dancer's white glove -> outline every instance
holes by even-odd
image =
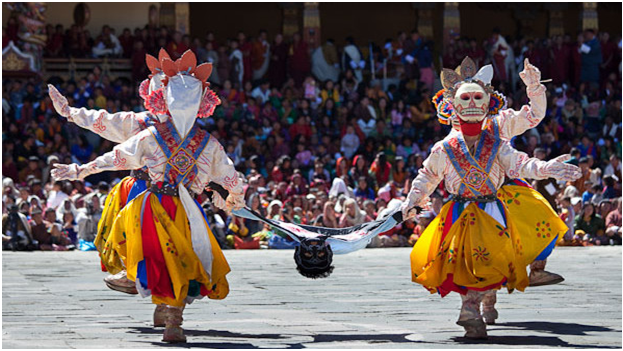
[[[70,108],[68,104],[68,100],[52,85],[48,83],[49,95],[52,101],[54,107],[58,114],[64,117],[69,119],[71,122],[71,115]]]
[[[563,162],[570,159],[572,157],[568,154],[557,157],[547,162],[542,172],[545,175],[549,177],[564,181],[574,181],[580,178],[582,175],[581,169],[577,166]]]

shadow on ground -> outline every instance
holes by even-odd
[[[534,322],[509,322],[497,324],[489,329],[489,338],[485,340],[472,340],[462,337],[452,337],[446,341],[440,340],[411,340],[407,338],[410,334],[382,334],[378,335],[362,334],[329,334],[309,335],[313,340],[304,344],[325,343],[333,343],[357,341],[364,341],[372,345],[376,344],[380,346],[385,343],[414,344],[442,344],[447,346],[452,343],[458,347],[469,344],[492,345],[517,345],[529,347],[537,347],[541,346],[579,348],[595,348],[616,349],[621,347],[611,346],[603,346],[591,344],[573,344],[565,341],[556,336],[518,335],[495,336],[496,331],[514,331],[520,334],[535,332],[549,333],[557,335],[585,335],[589,332],[615,332],[619,330],[605,327],[572,323]],[[251,343],[245,342],[236,343],[229,340],[224,342],[192,342],[193,338],[202,337],[255,340],[276,340],[276,348],[305,348],[300,342],[290,343],[283,339],[288,339],[293,335],[273,334],[256,334],[238,333],[222,330],[199,330],[185,329],[185,333],[189,338],[191,342],[179,344],[170,344],[162,342],[150,342],[155,346],[167,346],[189,348],[195,347],[225,349],[236,348],[240,349],[259,348]],[[162,335],[163,328],[139,327],[132,327],[128,333]]]
[[[490,335],[497,331],[504,330],[516,330],[519,328],[518,332],[527,332],[534,331],[562,335],[587,335],[586,332],[615,332],[620,330],[618,330],[605,327],[573,323],[539,322],[510,322],[506,323],[499,323],[489,330],[489,336],[487,340],[472,340],[461,337],[452,338],[452,340],[460,344],[514,345],[531,346],[550,346],[580,348],[594,348],[617,349],[621,347],[589,344],[585,345],[569,343],[554,336],[538,336],[532,335],[512,336],[500,336]]]

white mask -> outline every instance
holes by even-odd
[[[168,84],[165,89],[165,99],[174,124],[180,134],[181,139],[185,137],[196,121],[203,94],[203,86],[201,81],[191,76],[178,74],[170,78]]]
[[[467,123],[475,123],[480,122],[487,116],[489,108],[490,98],[486,92],[479,84],[468,82],[460,85],[456,92],[452,101],[452,105],[457,116]]]

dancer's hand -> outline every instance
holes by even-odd
[[[76,180],[81,179],[80,176],[81,166],[75,164],[62,164],[56,163],[52,166],[54,167],[51,171],[51,176],[55,181],[62,180]]]
[[[541,74],[540,70],[529,62],[528,57],[524,61],[524,70],[518,74],[524,83],[529,89],[533,89],[540,86]]]
[[[226,202],[227,212],[235,211],[240,210],[245,207],[244,196],[245,195],[238,195],[232,194],[230,193],[227,197]]]
[[[66,118],[70,119],[70,108],[68,104],[68,100],[52,85],[48,83],[49,95],[52,101],[54,107],[58,114]]]
[[[562,155],[552,160],[548,161],[543,172],[546,175],[552,178],[565,181],[574,181],[580,178],[582,175],[581,169],[577,166],[563,162],[571,158],[572,157],[568,154]]]

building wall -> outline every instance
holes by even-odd
[[[190,4],[190,23],[191,35],[203,39],[208,31],[213,31],[218,41],[223,41],[229,38],[234,38],[239,31],[243,31],[248,35],[255,36],[260,29],[265,29],[271,42],[274,35],[282,31],[283,18],[282,11],[279,3],[201,3],[191,2]]]
[[[416,12],[411,3],[348,3],[328,2],[319,4],[322,41],[332,37],[338,45],[343,45],[347,36],[351,35],[355,38],[358,45],[366,45],[370,40],[380,45],[384,42],[386,38],[395,38],[399,31],[409,32],[416,28],[417,21]]]
[[[89,22],[86,27],[91,33],[93,37],[97,36],[101,31],[102,26],[106,24],[114,28],[117,34],[121,33],[123,29],[127,27],[133,30],[136,27],[144,27],[148,22],[148,10],[150,5],[155,4],[159,6],[157,2],[146,2],[142,3],[134,2],[116,3],[93,2],[86,3],[90,9],[91,17]],[[74,23],[73,16],[74,9],[78,2],[70,3],[48,2],[45,14],[48,23],[55,24],[61,24],[66,28],[70,26]],[[3,26],[5,25],[11,12],[4,7],[2,12]]]

